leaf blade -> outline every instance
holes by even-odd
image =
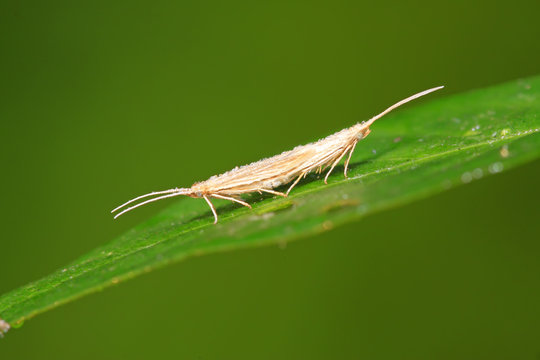
[[[509,169],[540,157],[540,76],[432,101],[390,115],[373,126],[373,134],[359,144],[351,160],[350,179],[344,179],[338,166],[325,187],[321,177],[311,175],[297,186],[288,198],[249,196],[253,206],[253,211],[234,205],[219,205],[220,223],[214,227],[212,215],[204,202],[188,199],[179,200],[162,212],[113,241],[91,252],[49,276],[0,297],[0,317],[16,326],[26,320],[42,312],[137,275],[188,257],[226,250],[280,243],[328,230],[371,213],[407,203],[483,177]]]

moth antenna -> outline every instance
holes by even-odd
[[[178,191],[177,192],[166,195],[161,196],[147,200],[127,208],[115,215],[114,220],[123,214],[132,210],[139,207],[152,202],[171,197],[179,196],[188,194],[188,189],[178,189]]]
[[[111,211],[111,213],[113,213],[129,204],[144,198],[157,195],[174,193],[178,192],[183,189],[176,188],[174,189],[169,189],[169,190],[153,192],[142,195],[132,199],[119,206]]]
[[[393,105],[388,108],[379,114],[373,117],[369,120],[363,123],[363,128],[368,128],[371,124],[391,111],[413,100],[438,90],[444,88],[444,86],[440,86],[438,87],[432,88],[418,93],[400,101]]]

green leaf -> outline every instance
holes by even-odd
[[[216,201],[220,222],[213,226],[213,217],[204,200],[187,198],[176,201],[167,209],[113,241],[44,278],[0,297],[0,317],[15,326],[38,314],[79,297],[190,256],[261,245],[279,244],[327,230],[371,213],[399,205],[506,170],[540,156],[540,76],[498,86],[433,100],[416,107],[409,105],[405,108],[389,115],[372,126],[372,134],[358,145],[351,161],[349,179],[343,178],[342,169],[338,167],[325,186],[321,176],[312,174],[299,183],[288,198],[282,198],[255,194],[245,197],[253,206],[252,210],[222,201]]]

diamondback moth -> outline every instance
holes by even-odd
[[[315,142],[299,146],[275,156],[233,169],[220,175],[211,176],[208,180],[195,183],[189,188],[176,188],[163,191],[152,192],[132,199],[111,211],[111,214],[123,209],[114,216],[115,219],[121,215],[136,208],[152,202],[167,198],[184,195],[195,198],[203,198],[209,206],[214,216],[214,225],[218,220],[218,214],[209,198],[216,198],[232,201],[250,208],[252,206],[238,197],[242,194],[256,192],[263,192],[286,197],[298,182],[314,169],[316,173],[321,173],[329,166],[331,166],[324,179],[325,183],[336,165],[348,154],[344,166],[344,174],[347,178],[347,171],[350,159],[358,141],[366,137],[370,132],[370,126],[377,120],[393,110],[408,102],[443,88],[443,86],[439,86],[418,93],[396,103],[369,120],[354,125]],[[272,190],[295,180],[285,193]],[[148,197],[152,198],[126,208],[128,205]]]

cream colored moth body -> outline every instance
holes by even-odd
[[[318,141],[309,144],[298,146],[291,150],[247,165],[235,168],[220,175],[213,176],[207,180],[193,184],[190,188],[179,188],[149,193],[133,199],[112,210],[113,213],[119,210],[125,208],[114,216],[115,218],[142,205],[159,200],[182,195],[205,199],[213,213],[215,219],[214,224],[218,222],[218,216],[210,198],[224,199],[239,203],[247,207],[252,208],[249,204],[238,197],[242,194],[256,192],[263,192],[286,197],[298,182],[309,173],[313,171],[320,173],[326,168],[330,166],[324,180],[326,184],[329,175],[340,161],[345,157],[344,174],[346,178],[350,159],[357,143],[370,133],[370,127],[375,121],[394,109],[410,101],[442,88],[442,86],[420,92],[396,103],[371,119],[342,130]],[[272,190],[295,180],[285,193]],[[152,198],[126,208],[126,206],[144,198],[152,197]]]

